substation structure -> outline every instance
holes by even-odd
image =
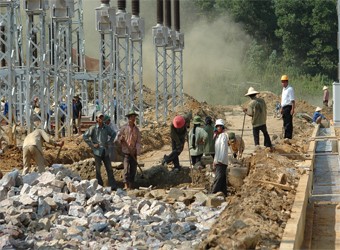
[[[83,0],[22,0],[22,6],[20,0],[0,0],[0,97],[4,97],[8,105],[8,114],[0,113],[0,120],[10,126],[24,126],[30,133],[38,123],[32,122],[38,119],[41,127],[53,132],[57,138],[63,129],[69,137],[73,134],[72,128],[73,124],[73,97],[79,94],[83,107],[83,116],[92,116],[93,112],[100,110],[111,117],[112,121],[119,127],[125,119],[125,115],[132,109],[139,112],[139,124],[144,125],[143,76],[143,57],[144,19],[139,16],[140,4],[139,0],[131,0],[132,14],[126,12],[126,1],[117,0],[117,9],[110,6],[110,0],[101,0],[99,7],[95,9],[95,21],[96,29],[100,38],[99,45],[98,72],[88,72],[86,68],[84,31],[83,22]],[[184,35],[179,30],[179,0],[174,0],[175,18],[175,29],[171,30],[171,0],[157,0],[157,25],[153,27],[153,38],[155,51],[156,93],[156,121],[167,118],[169,110],[175,110],[176,106],[183,103],[183,59]],[[36,96],[39,100],[39,112],[35,111],[33,101]],[[166,23],[163,27],[163,1],[165,3]],[[25,13],[23,18],[21,12]]]

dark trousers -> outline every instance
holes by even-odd
[[[165,155],[164,158],[165,162],[168,163],[173,162],[175,168],[180,168],[179,160],[179,156],[183,150],[183,146],[185,145],[177,145],[175,141],[172,141],[172,151],[169,155]]]
[[[202,154],[195,156],[191,155],[192,166],[193,165],[194,165],[198,162],[200,162],[203,155],[204,154]]]
[[[270,137],[267,130],[266,124],[256,127],[253,127],[253,134],[255,146],[260,145],[259,141],[259,137],[260,131],[263,133],[264,139],[264,146],[267,147],[272,147],[272,146],[271,142]]]
[[[105,151],[101,156],[94,155],[95,160],[96,172],[96,178],[98,181],[98,185],[99,183],[102,187],[103,185],[103,181],[101,175],[101,162],[103,161],[107,174],[108,178],[108,182],[110,186],[112,189],[116,189],[117,187],[116,182],[114,178],[113,172],[110,159],[108,155],[105,155]]]
[[[282,114],[284,130],[284,138],[292,139],[293,133],[293,115],[292,117],[291,112],[292,107],[291,105],[287,105],[282,108]]]
[[[123,163],[124,165],[124,171],[123,182],[126,183],[130,183],[131,185],[134,183],[135,177],[137,170],[137,162],[136,157],[132,157],[131,155],[127,154],[125,154]]]
[[[227,165],[221,164],[216,164],[215,167],[216,167],[215,178],[212,187],[212,193],[223,192],[227,197]]]

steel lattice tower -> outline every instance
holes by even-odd
[[[174,26],[176,34],[174,35],[176,36],[174,40],[174,79],[173,78],[174,83],[174,87],[175,93],[173,93],[173,107],[175,107],[179,105],[183,105],[184,100],[183,99],[183,60],[184,38],[184,34],[180,32],[180,11],[179,0],[174,0]]]
[[[21,39],[21,23],[17,23],[17,18],[20,17],[20,1],[16,0],[8,1],[0,0],[0,97],[4,97],[7,98],[8,104],[8,115],[6,116],[2,113],[0,113],[0,121],[4,120],[12,127],[13,122],[16,123],[17,100],[23,97],[17,95],[18,86],[17,82],[16,71],[17,67],[21,65],[22,56]],[[23,107],[18,107],[22,110]]]
[[[114,62],[115,54],[114,43],[115,21],[116,13],[115,8],[109,6],[109,1],[103,1],[100,7],[96,8],[96,28],[100,35],[100,44],[99,51],[100,55],[99,64],[99,87],[98,85],[99,102],[101,110],[112,117],[114,114],[114,107],[113,103],[114,91],[114,74],[115,66]]]
[[[130,103],[133,103],[133,108],[139,110],[139,123],[140,127],[144,122],[143,87],[143,59],[142,49],[144,33],[144,20],[139,17],[139,0],[133,0],[132,3],[131,34],[130,32],[130,72],[131,76],[130,87]]]
[[[118,10],[116,14],[116,31],[115,35],[116,55],[116,68],[115,72],[116,88],[116,92],[117,116],[116,120],[119,127],[120,122],[128,111],[132,108],[132,104],[130,101],[130,84],[129,61],[129,42],[131,19],[131,15],[125,11],[126,7],[126,0],[118,0]]]
[[[165,124],[167,117],[167,101],[168,97],[167,86],[167,69],[166,50],[166,46],[168,43],[168,29],[163,26],[163,0],[157,0],[157,25],[153,27],[152,31],[153,35],[153,40],[155,47],[155,61],[156,73],[155,77],[156,85],[156,121],[159,122],[162,115],[163,121]]]
[[[48,5],[40,1],[33,1],[25,0],[25,8],[27,16],[26,25],[27,32],[26,37],[26,82],[25,90],[26,88],[25,101],[25,115],[26,125],[29,132],[33,131],[32,120],[33,114],[39,118],[45,130],[48,126],[47,121],[47,114],[49,111],[49,106],[50,102],[49,97],[49,86],[46,84],[48,72],[47,68],[46,45],[46,23],[45,18]],[[35,96],[39,98],[41,114],[35,114],[32,105],[32,101]]]
[[[75,91],[79,92],[81,97],[83,108],[82,113],[89,115],[88,106],[88,97],[87,84],[88,84],[87,80],[91,78],[86,74],[85,75],[86,70],[85,57],[85,43],[83,21],[83,0],[75,0],[74,4],[75,8],[75,16],[72,21],[72,37],[73,59],[73,69],[75,76]]]
[[[52,25],[54,44],[53,72],[54,76],[54,99],[59,102],[63,99],[65,99],[67,107],[67,115],[63,112],[59,105],[55,105],[54,109],[55,119],[55,134],[57,138],[61,129],[65,128],[68,135],[72,135],[72,126],[71,120],[73,113],[72,101],[74,94],[74,82],[72,76],[73,69],[72,58],[72,18],[74,15],[74,2],[70,0],[66,2],[62,0],[51,0],[51,9]],[[66,116],[65,122],[61,125],[60,116],[60,112],[64,113]]]

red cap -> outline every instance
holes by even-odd
[[[185,119],[181,116],[175,116],[173,120],[173,124],[175,128],[182,128],[185,124]]]

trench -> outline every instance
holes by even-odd
[[[303,248],[306,249],[340,249],[340,174],[340,163],[338,143],[331,135],[331,128],[320,128],[316,137],[316,141],[314,165],[312,188],[307,209],[305,233]]]

